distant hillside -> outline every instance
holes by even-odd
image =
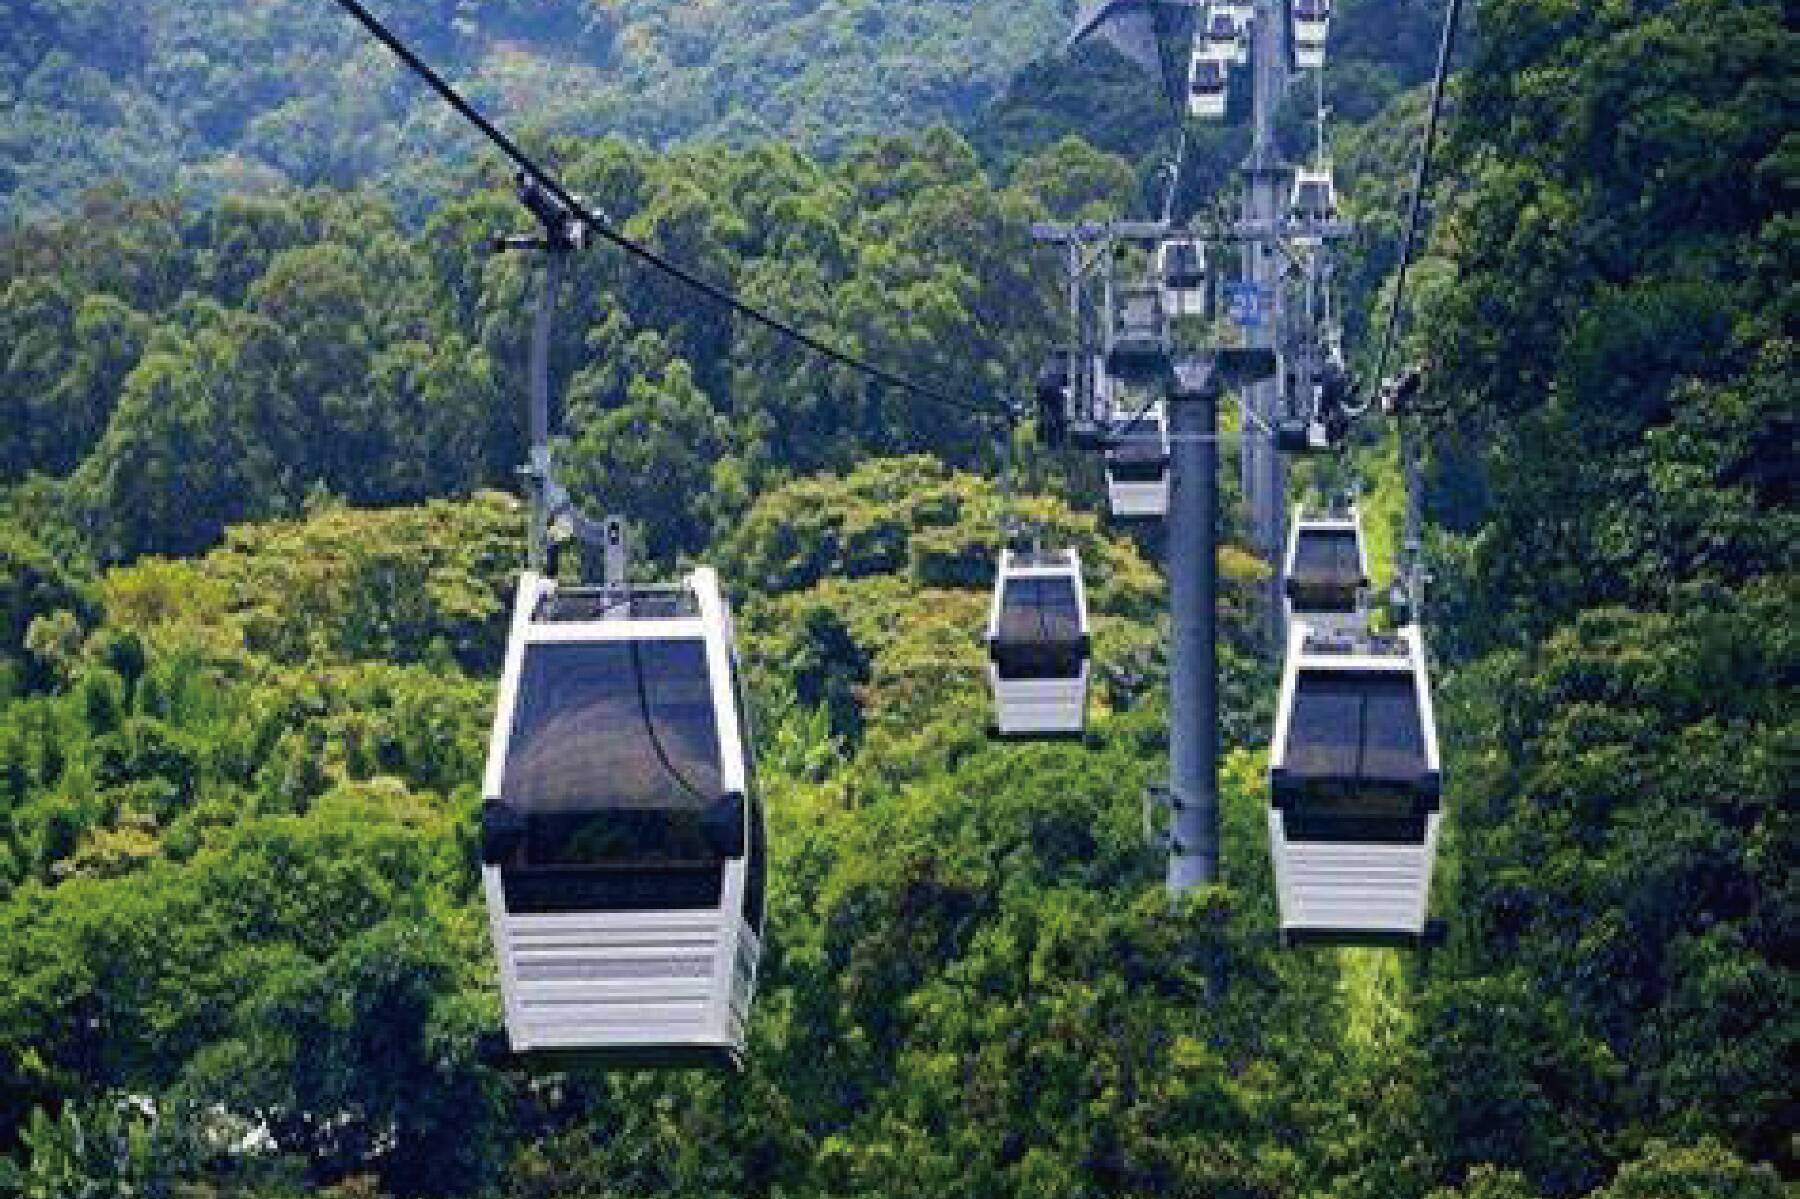
[[[472,145],[329,0],[0,0],[0,103],[9,113],[0,131],[0,213],[40,214],[63,209],[86,187],[116,177],[144,190],[182,189],[204,198],[274,183],[350,182],[378,174],[415,191],[449,151]],[[1026,61],[1053,45],[1063,20],[1061,0],[767,0],[754,4],[706,0],[451,0],[401,4],[389,1],[374,10],[495,113],[514,125],[557,132],[620,133],[660,144],[696,136],[741,140],[769,134],[827,150],[858,136],[966,118],[980,109]]]

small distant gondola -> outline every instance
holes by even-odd
[[[1426,936],[1430,885],[1439,833],[1441,778],[1434,716],[1421,636],[1416,626],[1406,626],[1394,638],[1325,638],[1298,622],[1292,627],[1270,756],[1270,837],[1283,937],[1287,943],[1420,944]]]
[[[1110,511],[1115,518],[1124,520],[1161,519],[1168,513],[1170,447],[1165,411],[1161,402],[1151,402],[1140,413],[1125,416],[1106,454],[1106,474]]]
[[[1090,632],[1081,564],[1077,551],[1013,551],[1002,551],[985,639],[989,658],[988,673],[994,700],[996,735],[1019,739],[1079,737],[1085,730],[1090,673]]]
[[[1228,92],[1228,68],[1225,61],[1211,55],[1202,47],[1196,50],[1192,60],[1190,78],[1190,114],[1196,118],[1209,119],[1221,119],[1226,115]]]
[[[1332,170],[1328,164],[1315,168],[1302,167],[1296,171],[1290,199],[1288,218],[1294,229],[1296,242],[1315,245],[1320,241],[1322,227],[1338,221],[1339,214]]]
[[[484,781],[483,878],[511,1048],[527,1065],[740,1065],[759,959],[765,892],[765,832],[756,793],[729,615],[713,571],[701,567],[679,587],[567,589],[531,571],[520,582]]]
[[[1323,67],[1331,13],[1329,0],[1292,0],[1293,30],[1296,67],[1315,70]]]
[[[1291,522],[1282,580],[1289,625],[1300,622],[1320,634],[1331,636],[1357,636],[1367,632],[1368,589],[1370,582],[1367,554],[1357,510],[1308,516],[1303,507],[1296,507]]]
[[[1203,243],[1196,239],[1173,239],[1162,242],[1158,249],[1159,273],[1162,284],[1165,309],[1174,317],[1191,317],[1204,315],[1207,282],[1206,259]]]
[[[1145,382],[1161,380],[1170,370],[1171,337],[1168,316],[1161,287],[1153,285],[1122,288],[1117,296],[1113,334],[1107,357],[1107,369],[1115,378],[1129,382]]]
[[[1247,42],[1231,10],[1222,6],[1216,6],[1211,13],[1206,28],[1206,50],[1212,58],[1243,63],[1247,61]]]

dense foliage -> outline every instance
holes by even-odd
[[[1686,3],[1600,7],[1521,2],[1484,5],[1482,49],[1464,78],[1454,149],[1459,176],[1438,243],[1456,267],[1424,321],[1441,437],[1433,506],[1454,531],[1441,545],[1446,646],[1471,659],[1453,687],[1465,769],[1459,777],[1457,935],[1422,1003],[1421,1039],[1438,1080],[1434,1119],[1447,1132],[1452,1162],[1506,1161],[1555,1195],[1601,1182],[1621,1152],[1657,1135],[1717,1136],[1793,1171],[1795,828],[1792,802],[1797,722],[1795,432],[1793,80],[1797,40],[1777,3]],[[1481,1088],[1452,1094],[1451,1084],[1479,1076]]]
[[[1225,884],[1169,908],[1139,799],[1166,757],[1162,585],[1147,550],[1096,519],[1091,468],[1020,444],[1023,515],[1082,550],[1097,616],[1094,727],[1081,745],[990,744],[977,641],[1003,510],[991,428],[857,383],[602,250],[581,257],[557,314],[563,462],[587,505],[629,510],[660,573],[702,556],[722,568],[737,607],[772,826],[771,934],[745,1075],[526,1078],[497,1069],[488,1051],[499,1008],[475,876],[477,787],[524,514],[511,498],[532,271],[482,246],[520,218],[496,180],[436,185],[425,221],[402,220],[383,189],[284,189],[198,206],[112,187],[53,219],[0,232],[0,1196],[362,1197],[1210,1196],[1253,1199],[1784,1199],[1794,1188],[1795,675],[1792,34],[1773,0],[1612,4],[1484,0],[1405,348],[1427,362],[1434,610],[1450,817],[1435,902],[1451,940],[1433,955],[1276,949],[1260,757],[1274,680],[1253,633],[1260,564],[1223,547]],[[1079,82],[1038,62],[974,130],[841,142],[828,163],[773,143],[654,152],[617,139],[542,141],[575,186],[643,240],[860,351],[987,398],[1015,391],[1054,332],[1047,281],[1022,252],[1028,222],[1129,207],[1153,136],[1138,82],[1097,56]],[[47,203],[97,160],[215,163],[220,191],[264,178],[349,180],[434,137],[407,94],[359,84],[340,108],[305,72],[383,79],[325,9],[24,2],[0,52],[0,82],[24,119],[0,132],[0,186]],[[414,6],[407,32],[500,98],[620,128],[604,88],[547,90],[533,54],[659,65],[616,95],[666,88],[653,133],[810,127],[826,62],[904,43],[930,53],[880,86],[916,98],[899,117],[957,113],[1049,40],[1050,4],[1019,11],[978,72],[939,47],[969,6],[871,3],[778,6],[567,3]],[[1341,159],[1362,234],[1344,274],[1359,309],[1384,285],[1436,5],[1342,0],[1329,85],[1350,130]],[[1363,452],[1376,546],[1392,546],[1397,479],[1389,445]],[[81,148],[39,184],[5,176],[51,127]],[[324,128],[370,137],[236,175],[256,144],[307,154]],[[1242,149],[1230,123],[1195,143],[1208,189]],[[706,72],[743,109],[695,113],[693,81]],[[229,58],[191,46],[223,21],[255,48]]]
[[[162,190],[176,180],[187,194],[206,199],[273,185],[349,184],[378,176],[410,207],[422,201],[446,156],[463,157],[472,143],[330,0],[6,0],[0,7],[0,93],[9,115],[0,135],[0,213],[58,211],[91,186],[113,179]],[[813,148],[837,148],[861,137],[970,118],[1025,60],[1055,38],[1060,6],[1051,0],[980,3],[973,0],[764,0],[757,4],[584,0],[411,0],[370,7],[448,76],[509,122],[548,132],[622,135],[658,144],[689,138],[787,137]]]
[[[297,513],[315,487],[362,504],[406,502],[506,483],[520,447],[527,332],[537,289],[529,262],[484,251],[488,240],[519,225],[518,207],[499,188],[474,186],[412,233],[372,194],[318,191],[230,201],[200,212],[110,191],[94,194],[71,219],[0,236],[0,484],[32,472],[60,477],[36,503],[72,522],[103,561],[205,548],[230,521]],[[772,482],[821,469],[841,469],[866,450],[927,449],[960,464],[993,457],[992,420],[1051,334],[1049,280],[1027,251],[1030,220],[1118,203],[1131,178],[1123,163],[1071,141],[1017,164],[1009,187],[995,188],[962,139],[940,129],[918,139],[863,142],[832,169],[770,144],[739,155],[710,146],[659,157],[614,140],[567,148],[567,175],[637,238],[868,356],[943,380],[971,413],[882,392],[688,296],[668,281],[605,251],[578,258],[558,312],[552,365],[566,400],[566,468],[584,502],[627,507],[666,555],[699,549]]]

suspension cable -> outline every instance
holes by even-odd
[[[473,106],[357,0],[333,0],[461,116],[477,128],[495,147],[569,212],[611,244],[734,313],[752,321],[834,363],[921,400],[988,419],[1005,419],[1006,414],[999,402],[965,400],[882,367],[831,344],[754,305],[724,287],[710,282],[647,246],[629,238],[569,193],[562,184]]]
[[[1417,162],[1406,227],[1390,309],[1378,356],[1373,386],[1379,390],[1385,380],[1387,366],[1397,335],[1412,256],[1420,224],[1424,197],[1427,188],[1449,66],[1462,0],[1449,0],[1442,29],[1427,122]]]

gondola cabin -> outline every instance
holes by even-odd
[[[1114,331],[1107,358],[1108,372],[1122,381],[1137,382],[1160,379],[1168,373],[1171,343],[1168,313],[1164,306],[1162,290],[1152,281],[1152,285],[1121,288],[1115,302]]]
[[[1077,551],[1007,551],[1002,552],[986,635],[989,679],[994,701],[996,735],[1006,738],[1045,738],[1078,737],[1085,731],[1090,672],[1090,634],[1081,565]]]
[[[1290,199],[1289,216],[1294,223],[1303,226],[1318,225],[1337,220],[1338,210],[1332,172],[1328,165],[1317,169],[1301,168],[1296,171]]]
[[[1323,637],[1300,622],[1292,626],[1270,757],[1270,838],[1283,938],[1287,943],[1418,944],[1426,935],[1429,892],[1439,832],[1441,779],[1432,701],[1419,629],[1408,625],[1394,638],[1347,639]]]
[[[1215,59],[1234,61],[1240,63],[1247,61],[1247,47],[1237,22],[1229,10],[1216,6],[1211,13],[1207,26],[1206,45],[1209,56]]]
[[[677,587],[657,589],[570,589],[528,571],[519,585],[484,781],[483,881],[512,1051],[527,1065],[740,1065],[759,959],[764,909],[766,853],[728,611],[713,570],[701,567]]]
[[[1321,54],[1328,37],[1330,10],[1329,0],[1291,0],[1294,38],[1296,45],[1307,44],[1317,46]],[[1301,63],[1303,67],[1321,65]]]
[[[1309,516],[1303,508],[1297,508],[1291,521],[1282,579],[1288,624],[1301,623],[1321,634],[1351,636],[1367,633],[1369,568],[1359,517],[1356,511]]]
[[[1122,417],[1106,455],[1106,472],[1110,511],[1117,520],[1160,519],[1168,513],[1170,446],[1164,407],[1161,402],[1152,402],[1139,413],[1130,413]]]
[[[1202,51],[1196,52],[1192,62],[1190,82],[1190,112],[1193,117],[1205,119],[1221,119],[1226,115],[1228,87],[1228,69],[1226,63]]]
[[[1163,241],[1159,248],[1159,272],[1162,282],[1165,307],[1173,317],[1195,317],[1204,315],[1207,279],[1203,243],[1192,238]]]

